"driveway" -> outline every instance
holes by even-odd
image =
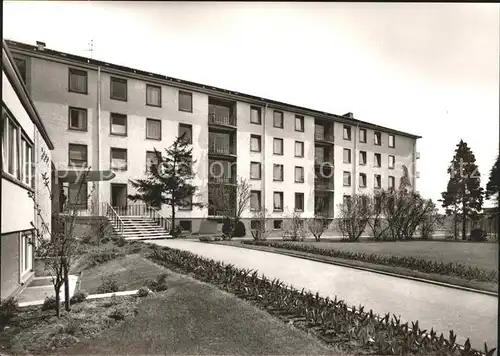
[[[337,297],[356,307],[363,305],[366,310],[372,309],[376,313],[382,315],[389,312],[401,317],[402,321],[409,322],[418,320],[420,328],[429,330],[433,328],[447,337],[451,329],[457,334],[457,342],[463,344],[468,336],[473,347],[483,349],[486,341],[490,349],[497,346],[497,322],[498,298],[481,294],[444,287],[370,272],[305,260],[267,252],[245,249],[231,246],[203,243],[195,241],[169,240],[150,240],[151,243],[189,251],[198,255],[232,264],[237,267],[255,269],[269,278],[277,278],[299,289],[305,288],[324,297]]]

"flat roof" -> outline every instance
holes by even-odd
[[[211,86],[184,80],[159,74],[101,61],[68,53],[53,50],[46,48],[39,50],[37,46],[27,44],[20,42],[9,40],[4,40],[13,50],[17,49],[23,51],[34,53],[41,56],[54,57],[64,60],[75,61],[86,65],[99,66],[125,72],[131,75],[139,75],[144,76],[162,81],[181,84],[189,87],[196,91],[198,90],[203,91],[209,90],[214,91],[223,95],[231,95],[252,101],[256,101],[266,105],[272,105],[285,107],[291,109],[288,111],[308,112],[310,116],[314,116],[318,118],[329,119],[352,125],[358,125],[373,129],[417,139],[421,138],[421,136],[416,135],[371,123],[340,115],[333,114],[269,99]]]

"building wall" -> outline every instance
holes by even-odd
[[[44,179],[43,178],[45,174],[48,179],[48,187],[52,189],[51,153],[45,141],[41,136],[39,132],[35,130],[35,147],[34,151],[35,157],[35,193],[36,201],[40,210],[41,218],[35,211],[35,226],[44,233],[47,238],[49,232],[41,227],[44,223],[50,232],[52,220],[52,198],[49,190],[45,185]]]
[[[19,233],[14,233],[1,234],[0,242],[0,259],[1,263],[0,274],[0,300],[8,297],[20,287],[20,272],[19,268],[20,252],[20,240]]]

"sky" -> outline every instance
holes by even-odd
[[[448,182],[447,167],[461,138],[467,142],[475,155],[481,176],[481,185],[485,187],[499,148],[499,46],[500,40],[499,5],[483,3],[390,3],[224,2],[116,2],[3,1],[3,38],[32,44],[42,40],[51,49],[90,57],[89,42],[93,39],[93,58],[113,63],[341,115],[351,111],[357,119],[422,136],[416,145],[421,157],[416,163],[421,176],[417,181],[417,190],[426,198],[439,199]]]

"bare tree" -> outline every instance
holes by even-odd
[[[271,231],[268,225],[269,215],[266,209],[260,209],[253,212],[253,220],[251,224],[255,224],[251,228],[252,237],[256,240],[266,240],[269,235]]]
[[[237,180],[235,185],[232,185],[222,182],[211,185],[210,190],[210,196],[209,207],[214,210],[216,214],[222,216],[229,225],[228,230],[224,232],[226,238],[231,239],[234,233],[236,225],[240,220],[243,212],[249,206],[251,197],[251,186],[248,180],[240,176]]]
[[[370,218],[368,219],[367,224],[371,230],[371,234],[374,238],[376,240],[384,239],[389,231],[389,226],[384,218],[383,212],[384,210],[383,206],[387,201],[385,192],[381,191],[369,199],[369,212]]]
[[[354,194],[354,195],[346,199],[343,203],[338,205],[339,217],[337,221],[338,228],[341,232],[343,237],[347,237],[351,241],[357,241],[365,229],[370,217],[369,198],[366,194]]]
[[[301,216],[301,212],[296,211],[292,211],[291,213],[285,215],[286,218],[285,223],[285,228],[283,232],[283,240],[288,240],[289,239],[293,241],[304,241],[306,234],[306,228],[305,223],[306,219]]]
[[[309,231],[314,237],[316,241],[320,241],[320,239],[324,232],[327,230],[334,218],[333,209],[329,209],[327,205],[327,201],[323,198],[319,198],[317,204],[316,214],[314,218],[307,219],[307,227]]]
[[[65,310],[70,311],[69,275],[69,271],[77,256],[79,256],[80,244],[75,232],[76,219],[78,211],[74,201],[66,201],[60,205],[61,211],[53,210],[51,214],[51,228],[45,220],[42,208],[36,198],[35,193],[29,192],[28,194],[33,201],[36,214],[41,224],[37,227],[32,221],[31,224],[35,232],[35,240],[33,245],[38,256],[44,260],[45,268],[51,275],[55,293],[56,305],[56,314],[60,318],[60,289],[64,284],[65,294]],[[50,200],[54,200],[54,194],[60,194],[52,191],[50,184],[50,179],[47,173],[43,173],[42,178],[43,184],[48,191]],[[76,197],[79,197],[82,190],[82,186],[87,183],[86,179],[88,175],[89,169],[82,175],[77,183],[78,187]],[[88,200],[91,193],[84,196]]]
[[[422,239],[426,239],[431,238],[435,231],[437,227],[443,224],[444,220],[444,216],[440,215],[437,208],[434,203],[430,202],[433,203],[429,205],[429,210],[423,217],[420,222],[420,235]]]

